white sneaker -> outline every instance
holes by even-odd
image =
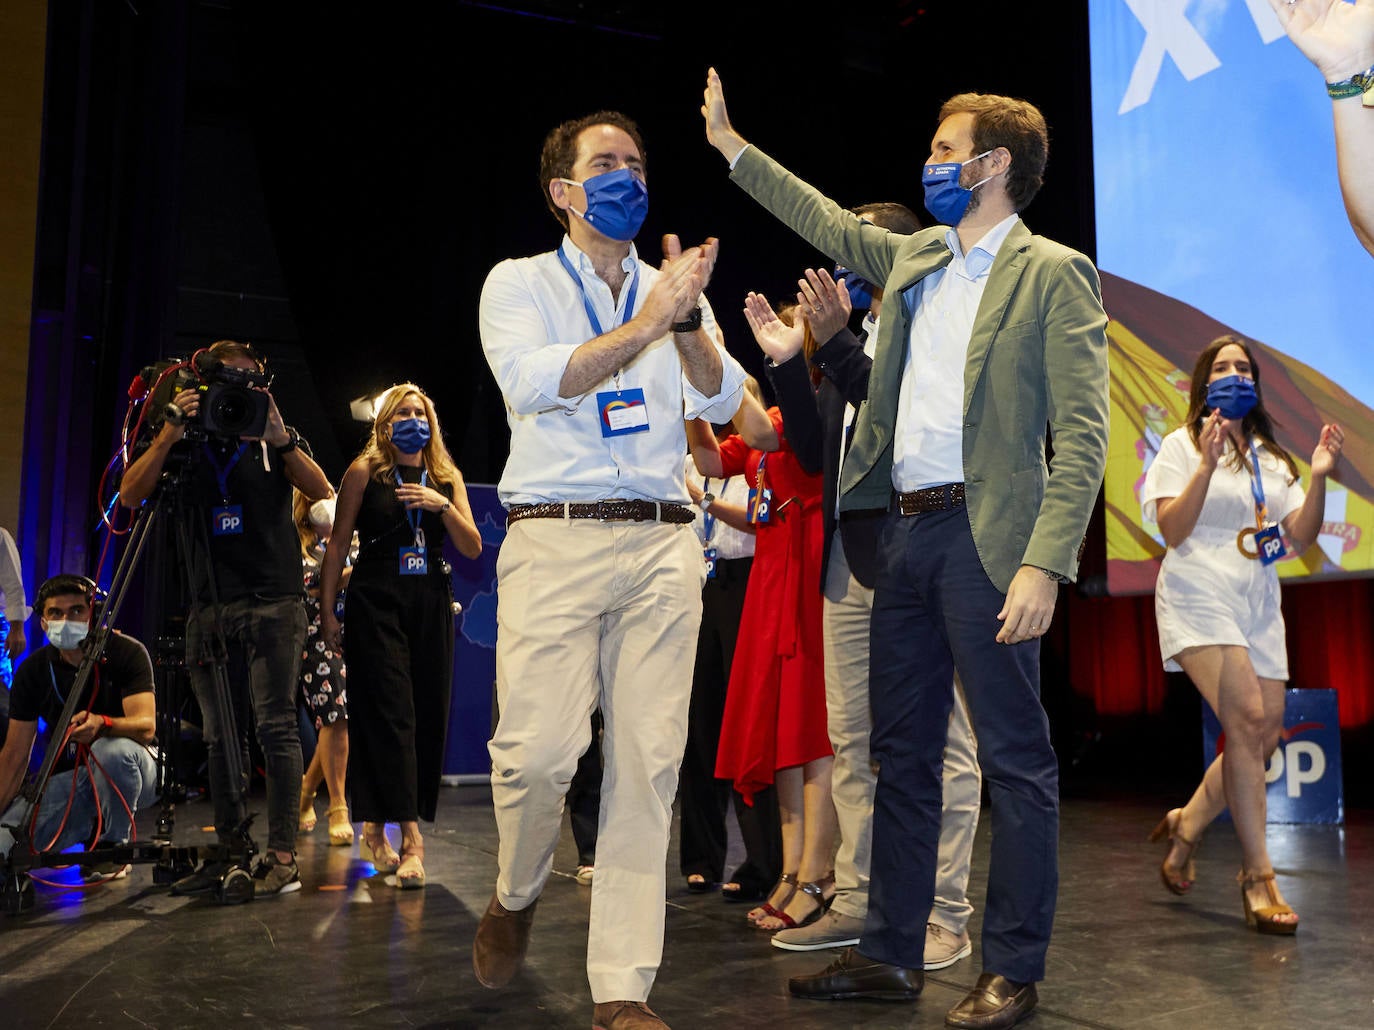
[[[584,886],[590,886],[593,880],[594,870],[594,865],[579,865],[576,870],[575,879],[578,884]]]
[[[967,932],[958,935],[934,922],[927,922],[924,952],[924,969],[928,971],[939,970],[950,966],[971,954],[971,942]]]

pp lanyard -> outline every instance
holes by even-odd
[[[1249,443],[1252,459],[1251,492],[1255,503],[1256,523],[1256,528],[1263,530],[1267,516],[1267,509],[1263,487],[1259,456],[1252,437]]]
[[[595,336],[602,336],[604,332],[580,277],[560,246],[557,255],[559,260],[575,284],[582,298],[584,307]],[[630,282],[625,308],[626,317],[633,316],[639,270],[637,266]]]
[[[412,528],[414,544],[418,547],[425,547],[424,531],[420,528],[420,523],[424,510],[418,506],[414,509],[405,508],[406,521]],[[418,485],[425,487],[427,483],[427,469],[423,469]],[[398,485],[406,485],[398,470],[394,470],[394,475]]]
[[[1266,526],[1268,515],[1262,481],[1262,472],[1257,449],[1252,438],[1249,443],[1252,461],[1251,474],[1251,491],[1255,506],[1256,529],[1243,529],[1237,534],[1236,545],[1240,552],[1247,558],[1269,565],[1284,557],[1287,553],[1277,525]],[[1255,549],[1252,553],[1245,545],[1247,536],[1251,538]]]
[[[221,465],[209,443],[203,444],[204,449],[213,467],[220,490],[222,501],[228,505],[229,499],[228,478],[246,451],[248,446],[246,442],[241,441],[235,453],[226,464]]]
[[[715,516],[711,515],[708,507],[703,513],[703,526],[704,542],[709,545],[717,520]],[[709,477],[703,480],[703,492],[710,494]],[[725,486],[728,482],[728,476],[722,483],[722,494],[723,496]]]

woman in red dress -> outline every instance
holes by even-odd
[[[775,406],[767,411],[779,444],[771,453],[752,448],[736,435],[717,443],[707,426],[689,424],[689,441],[700,472],[710,478],[744,475],[751,489],[751,519],[756,525],[755,552],[725,704],[715,775],[732,781],[747,803],[759,789],[775,783],[781,819],[784,874],[765,903],[749,913],[751,923],[770,932],[810,922],[819,916],[834,893],[833,862],[837,829],[831,794],[832,750],[827,732],[822,635],[822,597],[819,585],[823,537],[822,476],[802,466],[786,437],[779,410]]]

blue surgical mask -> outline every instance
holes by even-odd
[[[1211,382],[1208,387],[1206,402],[1209,407],[1220,411],[1223,418],[1230,420],[1241,420],[1254,409],[1259,402],[1254,382],[1251,378],[1237,374],[1220,378]]]
[[[858,274],[837,264],[834,273],[834,278],[838,280],[842,278],[851,300],[851,305],[854,310],[867,310],[872,307],[874,296],[874,285]]]
[[[404,454],[414,454],[420,452],[430,440],[431,434],[427,419],[419,418],[412,418],[391,423],[390,431],[391,442]]]
[[[50,642],[60,650],[76,650],[89,634],[89,622],[63,619],[47,620],[45,631]]]
[[[988,181],[989,176],[966,188],[959,184],[963,165],[987,156],[993,151],[988,150],[964,162],[950,162],[925,165],[923,170],[924,202],[926,208],[943,224],[954,226],[959,223],[972,199],[974,189]]]
[[[576,214],[603,235],[618,241],[627,242],[634,239],[646,218],[648,207],[647,188],[642,180],[628,168],[622,168],[591,177],[581,182],[561,178],[564,183],[582,187],[586,200],[586,211],[580,213],[570,208]]]

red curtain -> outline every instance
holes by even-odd
[[[1065,652],[1061,656],[1070,673],[1073,689],[1092,701],[1099,716],[1160,713],[1167,690],[1155,624],[1153,596],[1085,597],[1068,590],[1060,632],[1053,634],[1049,646]],[[1338,693],[1340,724],[1347,729],[1374,721],[1374,591],[1374,580],[1363,578],[1303,584],[1284,583],[1283,602],[1290,670],[1290,686],[1298,688],[1335,688]]]

